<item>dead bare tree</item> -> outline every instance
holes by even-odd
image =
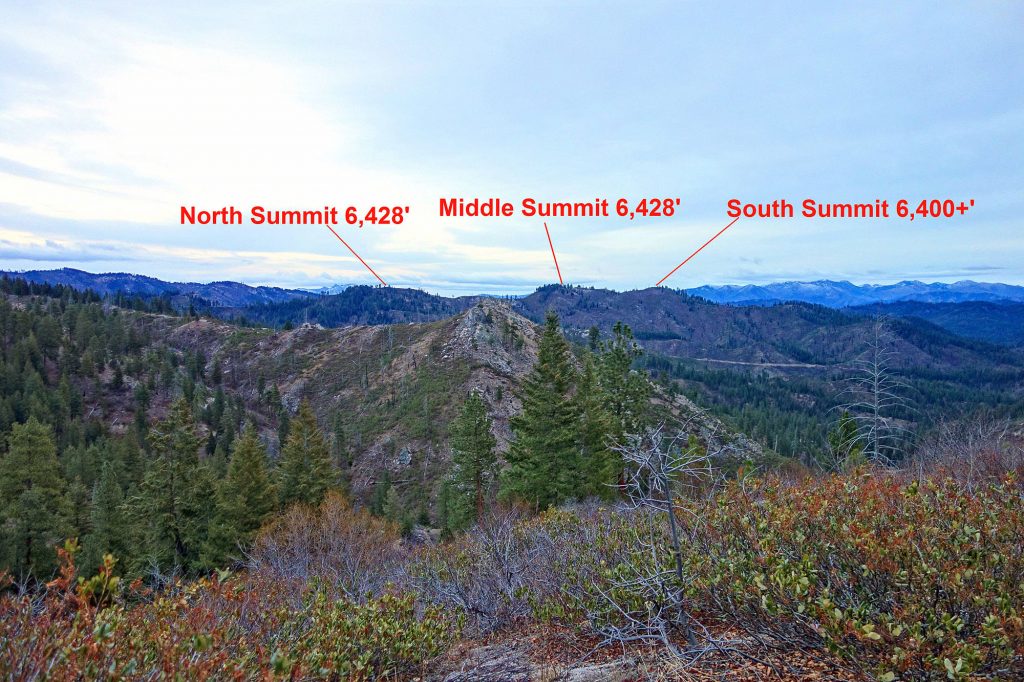
[[[625,461],[625,476],[621,488],[631,509],[645,515],[647,523],[636,528],[636,543],[648,560],[628,562],[625,572],[613,579],[609,589],[594,586],[614,617],[610,619],[591,618],[607,643],[658,642],[677,655],[683,655],[670,637],[675,632],[682,633],[691,649],[698,647],[697,630],[706,633],[689,612],[685,595],[687,584],[681,537],[683,531],[676,517],[677,512],[688,512],[676,504],[676,495],[686,486],[694,487],[713,478],[713,454],[691,443],[685,428],[675,437],[666,437],[663,425],[640,434],[628,435],[625,444],[614,448]],[[613,595],[619,594],[636,595],[634,600],[624,600]],[[671,556],[670,567],[664,564],[666,546]]]
[[[892,467],[899,459],[909,432],[893,415],[911,408],[905,394],[909,388],[890,367],[895,354],[889,319],[880,315],[874,321],[869,333],[865,350],[854,362],[854,371],[841,395],[847,396],[847,401],[835,408],[839,413],[849,413],[857,422],[856,431],[841,445],[848,451],[858,446],[870,462]]]

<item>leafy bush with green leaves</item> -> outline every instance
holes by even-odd
[[[966,679],[975,674],[1007,679],[1024,675],[1024,489],[1013,477],[971,492],[951,479],[914,481],[862,472],[807,482],[791,487],[764,481],[751,488],[735,485],[726,490],[697,532],[688,567],[695,580],[690,591],[703,607],[787,642],[824,647],[883,679]]]
[[[298,665],[304,674],[317,678],[353,680],[398,678],[422,668],[427,662],[445,652],[458,637],[462,626],[462,618],[437,607],[418,609],[414,595],[386,594],[379,598],[360,603],[329,598],[327,591],[313,592],[304,608],[285,624],[280,634],[280,651],[288,651],[274,660],[276,667],[290,672],[292,667]]]

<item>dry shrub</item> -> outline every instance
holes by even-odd
[[[256,572],[235,575],[225,572],[190,581],[171,580],[156,591],[137,581],[126,589],[113,574],[114,562],[109,556],[99,574],[85,581],[75,573],[73,541],[61,553],[61,574],[42,591],[0,595],[0,679],[22,680],[281,679],[326,679],[347,680],[402,679],[421,673],[433,658],[445,652],[461,634],[461,616],[420,605],[415,594],[381,586],[379,595],[339,596],[339,591],[374,588],[387,576],[374,576],[377,567],[395,565],[395,529],[350,509],[341,497],[327,499],[318,510],[294,509],[266,529],[261,537],[261,563]],[[334,550],[342,555],[332,560],[328,555]]]
[[[941,422],[929,437],[922,442],[912,461],[911,470],[921,477],[931,476],[952,477],[970,489],[982,483],[999,481],[1009,473],[1024,475],[1024,443],[1019,434],[1013,434],[1009,420],[981,417],[971,419]]]
[[[410,565],[409,574],[413,586],[425,601],[465,614],[475,632],[484,633],[499,629],[526,615],[529,609],[523,595],[528,585],[530,568],[542,549],[528,542],[519,529],[524,514],[516,509],[491,514],[484,522],[444,545],[427,549]]]
[[[388,584],[401,578],[403,555],[396,526],[361,509],[354,509],[343,495],[331,492],[317,509],[301,505],[293,506],[261,530],[248,557],[248,567],[252,574],[266,574],[276,579],[306,583],[315,579],[336,590],[349,599],[364,599],[368,594],[381,595]]]

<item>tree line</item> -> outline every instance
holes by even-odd
[[[275,387],[260,381],[258,406],[224,389],[220,360],[206,358],[201,350],[174,351],[160,341],[156,328],[138,315],[88,292],[5,279],[0,307],[0,568],[22,578],[48,576],[56,565],[53,547],[69,536],[81,539],[80,561],[85,572],[101,566],[105,553],[117,556],[123,573],[139,576],[173,570],[197,573],[237,560],[267,516],[296,503],[317,504],[330,489],[344,489],[349,462],[344,421],[336,418],[326,434],[307,402],[292,415]],[[523,412],[513,420],[514,444],[500,473],[493,427],[482,395],[470,395],[450,430],[454,465],[439,486],[433,518],[422,511],[416,520],[452,531],[468,526],[498,501],[542,509],[577,497],[610,497],[622,464],[609,446],[645,421],[650,385],[632,366],[641,352],[628,328],[619,324],[606,342],[594,335],[589,349],[572,348],[562,335],[557,317],[550,315],[540,339],[538,360],[522,390]],[[394,488],[383,479],[369,508],[409,528],[414,520],[403,508]],[[268,410],[278,433],[267,437],[266,418],[251,412],[256,407]],[[127,421],[109,423],[111,414],[126,414]]]
[[[182,397],[175,402],[167,417],[153,425],[147,437],[150,450],[136,466],[122,457],[108,456],[102,463],[86,505],[75,501],[71,483],[64,477],[52,429],[35,418],[13,426],[4,455],[0,459],[0,497],[3,501],[0,564],[17,576],[46,576],[55,568],[54,548],[67,537],[81,537],[82,565],[86,572],[99,568],[106,553],[120,558],[127,573],[138,575],[174,569],[190,573],[217,568],[237,559],[270,514],[297,503],[318,505],[329,490],[341,487],[339,471],[332,460],[331,448],[308,402],[303,402],[290,424],[289,434],[276,464],[271,465],[266,448],[252,427],[245,428],[232,447],[230,460],[222,476],[218,474],[213,457],[201,458],[203,439],[189,403]]]

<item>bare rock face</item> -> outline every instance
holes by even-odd
[[[457,325],[443,351],[443,356],[447,358],[463,356],[488,367],[500,375],[511,378],[523,375],[530,370],[535,359],[538,336],[535,326],[528,320],[512,311],[508,304],[492,300],[483,300],[459,317]]]

